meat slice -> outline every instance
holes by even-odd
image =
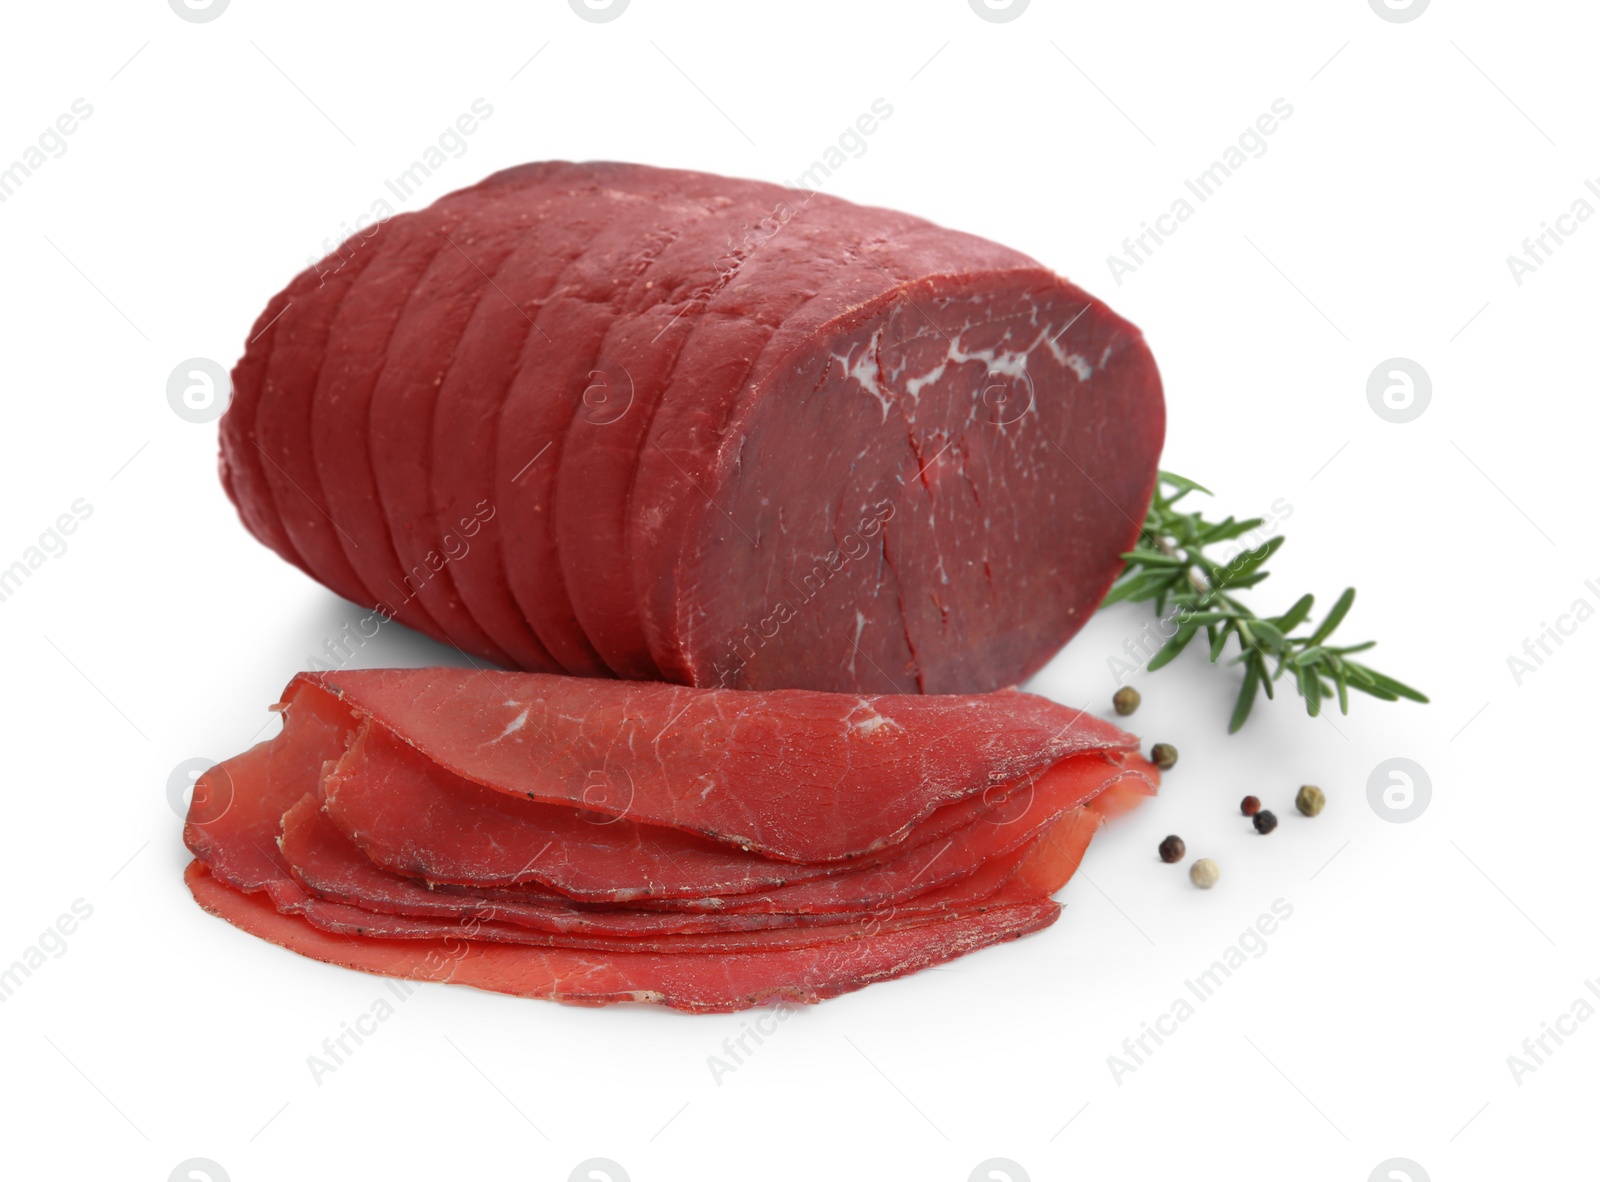
[[[1156,773],[1116,728],[1087,726],[1078,714],[1021,693],[987,695],[959,710],[960,699],[731,691],[489,672],[394,670],[295,678],[282,696],[283,731],[201,776],[184,835],[197,860],[186,877],[201,905],[237,925],[312,956],[394,975],[456,980],[522,994],[588,1003],[640,999],[688,1009],[724,1010],[785,999],[813,1001],[1048,925],[1058,910],[1047,897],[1071,876],[1099,823],[1154,790]],[[828,808],[812,811],[813,828],[748,824],[778,808],[804,818],[794,792],[804,750],[826,776]],[[613,766],[595,753],[632,751],[638,788],[625,800],[591,796],[571,768]],[[473,770],[512,776],[497,787],[444,766],[431,751],[442,739]],[[877,819],[860,840],[831,815],[843,806]],[[795,861],[798,834],[836,857]],[[745,833],[777,838],[790,857],[771,858]],[[759,756],[785,730],[793,746]],[[491,883],[439,883],[440,873]],[[922,763],[894,744],[915,741]],[[963,725],[982,729],[943,746]],[[1022,758],[1029,744],[1053,757]]]
[[[815,946],[905,929],[978,913],[992,908],[1035,902],[1040,896],[1027,878],[1012,885],[1016,864],[1010,860],[1007,881],[981,895],[966,890],[934,907],[876,908],[831,917],[831,922],[787,922],[690,930],[680,926],[663,931],[648,928],[649,913],[604,912],[610,923],[557,931],[549,925],[502,922],[491,914],[449,914],[415,915],[408,912],[376,912],[359,906],[332,901],[276,883],[269,891],[280,910],[300,915],[320,930],[352,936],[405,939],[461,938],[498,943],[607,952],[649,952],[675,955],[738,954]]]
[[[347,546],[347,558],[366,589],[384,614],[449,644],[450,639],[416,595],[420,579],[411,576],[399,559],[383,509],[377,502],[369,440],[370,409],[373,390],[384,369],[393,335],[407,305],[407,299],[441,249],[449,249],[444,236],[461,219],[464,198],[459,198],[446,209],[440,209],[433,233],[427,233],[415,217],[400,214],[359,248],[374,255],[341,298],[330,329],[322,372],[309,407],[311,447],[329,517]]]
[[[1036,898],[1056,892],[1070,878],[1101,821],[1126,806],[1116,798],[1126,793],[1136,799],[1149,791],[1144,781],[1124,777],[1086,805],[1071,810],[1014,853],[992,858],[967,877],[900,902],[855,913],[722,912],[706,914],[579,906],[553,893],[538,900],[434,889],[374,865],[324,816],[314,795],[308,794],[284,815],[279,845],[298,886],[317,898],[358,910],[369,918],[386,915],[516,925],[547,933],[574,935],[606,935],[635,938],[764,930],[781,927],[825,928],[835,924],[943,914],[993,900],[998,891],[1013,881]],[[826,932],[807,939],[828,938]]]
[[[498,944],[617,953],[655,953],[682,956],[759,953],[815,946],[911,928],[977,913],[978,908],[965,908],[946,916],[898,915],[849,919],[830,926],[787,926],[697,934],[678,933],[656,936],[556,934],[523,926],[478,920],[459,921],[368,913],[357,908],[308,897],[287,903],[280,909],[302,916],[314,927],[330,933],[382,939],[468,939]],[[997,905],[1035,901],[1036,895],[1006,900]]]
[[[618,671],[598,653],[566,581],[556,537],[556,501],[561,471],[566,470],[565,438],[572,422],[606,429],[642,413],[634,406],[631,378],[626,370],[600,364],[601,347],[611,326],[635,292],[646,306],[671,296],[672,285],[651,279],[657,258],[676,243],[683,225],[706,215],[708,207],[677,191],[669,173],[612,166],[531,165],[491,177],[485,187],[537,179],[541,217],[522,266],[551,274],[551,286],[533,315],[532,339],[499,412],[493,505],[514,540],[501,550],[509,585],[531,624],[571,673],[597,677]],[[576,487],[569,479],[565,496],[583,502],[593,495],[587,467],[581,467]],[[481,456],[463,456],[456,463],[480,462]]]
[[[405,622],[501,664],[739,688],[934,693],[984,691],[1019,683],[1077,631],[1109,585],[1141,527],[1165,427],[1160,378],[1139,331],[1086,293],[1019,252],[903,214],[755,182],[625,164],[552,162],[514,168],[364,234],[354,249],[371,257],[346,283],[297,282],[268,309],[298,318],[282,333],[264,316],[234,374],[235,400],[223,423],[224,482],[252,533],[346,594],[364,591]],[[497,523],[481,554],[501,561],[504,584],[483,565],[434,564],[453,522],[482,510]],[[280,474],[259,455],[258,439],[270,440]],[[280,336],[288,346],[281,366],[267,364]]]
[[[355,939],[318,930],[297,915],[282,913],[265,893],[247,894],[223,884],[197,861],[186,870],[186,882],[201,907],[246,932],[318,961],[404,979],[458,983],[496,992],[590,1006],[624,1001],[649,1002],[692,1012],[726,1012],[779,1002],[812,1003],[934,965],[1048,926],[1060,911],[1049,899],[987,910],[979,914],[811,947],[764,953],[686,956],[644,952],[604,954],[566,949],[537,949],[456,938],[408,940]]]
[[[372,863],[328,819],[311,793],[284,815],[279,846],[297,885],[312,896],[373,914],[512,924],[546,932],[644,937],[685,933],[702,934],[790,927],[820,928],[888,913],[934,915],[987,900],[1021,872],[1035,896],[1053,893],[1071,874],[1100,821],[1093,803],[1073,810],[1020,850],[991,859],[968,877],[891,906],[861,913],[705,912],[655,910],[583,904],[552,892],[506,891],[427,883],[390,872]]]
[[[272,328],[272,341],[258,395],[255,447],[285,531],[315,577],[354,603],[370,606],[377,601],[353,569],[346,552],[348,544],[330,518],[310,436],[311,403],[322,374],[332,322],[346,294],[375,256],[375,251],[354,251],[351,258],[333,254],[312,270],[300,274],[288,290],[290,297]]]
[[[497,791],[702,834],[780,859],[814,863],[858,856],[903,840],[912,826],[940,806],[1025,777],[1074,753],[1133,750],[1137,740],[1101,720],[1030,694],[856,696],[799,691],[744,692],[469,670],[351,670],[298,676],[297,681],[338,696],[350,709],[386,728],[439,767]]]
[[[1123,769],[1095,754],[1072,756],[1032,778],[943,806],[915,825],[904,841],[858,858],[826,863],[797,863],[768,859],[735,846],[678,830],[569,806],[543,803],[484,788],[418,757],[415,750],[382,728],[364,722],[341,760],[323,776],[324,807],[333,823],[373,861],[397,873],[438,882],[498,887],[529,883],[575,898],[599,902],[743,895],[902,860],[952,834],[969,845],[968,862],[993,855],[979,838],[1018,822],[1026,813],[1037,823],[1102,791]]]
[[[320,780],[324,766],[341,758],[353,726],[353,716],[333,698],[308,686],[291,685],[276,708],[285,715],[285,724],[279,734],[202,773],[195,785],[183,834],[188,849],[226,883],[247,892],[262,889],[268,881],[288,876],[288,867],[277,846],[283,813]]]
[[[545,414],[561,418],[571,406],[536,376],[558,351],[552,329],[538,324],[572,262],[583,252],[602,216],[598,178],[569,167],[570,185],[549,184],[519,210],[517,245],[494,278],[489,298],[479,299],[440,389],[434,416],[430,460],[433,503],[440,528],[455,535],[469,555],[456,562],[451,573],[468,609],[520,668],[598,676],[610,674],[571,619],[570,604],[554,613],[564,624],[554,632],[543,613],[525,612],[513,592],[506,565],[514,551],[519,561],[531,561],[534,537],[528,524],[509,530],[514,498],[544,487],[532,467],[541,461],[556,464],[538,425]],[[553,557],[541,569],[545,577],[557,572]],[[498,471],[502,448],[507,454],[505,472]],[[536,524],[548,515],[535,512]]]
[[[882,863],[794,883],[768,891],[732,896],[678,900],[640,901],[640,907],[665,907],[748,913],[852,913],[890,908],[945,884],[962,881],[987,863],[1023,847],[1077,807],[1123,779],[1137,775],[1089,754],[1061,762],[1041,775],[1033,791],[994,815],[983,815],[948,838],[913,849]]]
[[[514,658],[497,644],[466,605],[456,587],[456,572],[474,558],[468,528],[475,534],[494,507],[474,508],[444,527],[435,513],[431,475],[433,432],[438,397],[459,353],[459,342],[477,308],[485,301],[505,301],[496,288],[497,279],[522,237],[520,225],[505,215],[517,189],[485,191],[459,221],[438,231],[439,249],[414,289],[396,326],[368,404],[368,435],[375,505],[383,512],[404,576],[402,587],[420,601],[451,643],[507,666]],[[541,648],[523,652],[522,660],[550,673],[560,669]]]
[[[717,907],[715,901],[653,901],[637,903],[629,914],[648,915],[665,920],[668,914],[698,921],[757,925],[791,922],[830,923],[861,913],[883,914],[934,910],[987,897],[1015,877],[1030,883],[1038,894],[1053,894],[1069,880],[1101,823],[1124,814],[1155,793],[1156,772],[1148,763],[1133,756],[1128,766],[1095,797],[1063,814],[1012,852],[999,854],[979,863],[969,874],[924,891],[918,882],[909,889],[879,892],[863,912],[805,909],[805,898],[791,898],[799,907],[793,911],[780,910],[785,899],[764,902],[759,898],[725,900],[728,906]],[[438,904],[441,896],[456,895],[492,906],[514,907],[529,900],[540,906],[538,889],[476,887],[436,882],[417,886]],[[600,908],[589,904],[583,909],[591,914]],[[509,910],[496,918],[508,918]],[[379,870],[387,878],[398,878]]]
[[[287,288],[270,301],[250,329],[249,346],[231,373],[232,396],[219,425],[219,475],[225,491],[235,505],[247,530],[266,546],[319,581],[324,577],[310,568],[288,535],[266,474],[258,431],[258,410],[265,384],[265,372],[276,341],[276,326],[292,300]]]
[[[637,899],[744,892],[828,873],[828,865],[806,866],[763,858],[729,845],[678,830],[560,804],[549,804],[487,789],[418,757],[414,749],[378,726],[362,726],[346,755],[322,782],[329,819],[375,863],[397,873],[438,882],[500,886],[530,883],[582,900],[620,902]]]
[[[800,917],[735,917],[686,915],[584,905],[555,891],[522,889],[515,892],[475,891],[470,887],[436,887],[376,866],[327,818],[315,794],[309,793],[284,814],[279,846],[296,883],[309,894],[376,914],[480,920],[516,924],[550,932],[656,935],[661,933],[748,930],[800,923]]]

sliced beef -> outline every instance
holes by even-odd
[[[234,374],[235,398],[223,424],[224,482],[252,533],[335,588],[499,665],[739,688],[795,687],[860,692],[971,692],[1016,684],[1043,664],[1088,618],[1138,534],[1165,428],[1160,378],[1137,328],[1024,254],[898,213],[756,182],[622,164],[552,163],[515,168],[353,238],[346,266],[297,279],[263,316]],[[464,521],[485,536],[467,547]]]
[[[606,954],[564,949],[536,949],[458,938],[412,940],[356,939],[321,931],[263,894],[247,894],[223,884],[197,861],[186,871],[186,882],[201,907],[246,932],[316,960],[403,979],[450,982],[513,995],[591,1006],[626,1001],[654,1003],[693,1012],[729,1012],[761,1005],[814,1002],[929,967],[1045,927],[1058,915],[1058,905],[1045,899],[889,933],[776,952],[687,956],[643,952]]]
[[[550,184],[519,210],[517,245],[494,278],[490,298],[479,299],[441,385],[434,414],[430,464],[433,504],[444,547],[452,533],[465,555],[455,561],[451,574],[468,610],[521,668],[594,676],[610,674],[571,619],[570,604],[558,615],[567,623],[554,631],[548,622],[535,627],[536,614],[520,606],[506,572],[512,550],[521,562],[533,556],[530,529],[507,530],[515,497],[527,489],[535,455],[553,466],[555,461],[537,437],[538,410],[556,411],[566,405],[529,374],[536,375],[555,349],[551,332],[537,323],[555,289],[598,225],[597,180],[577,175],[565,189]],[[510,465],[502,475],[497,468],[503,450]]]
[[[1125,771],[1096,753],[1071,757],[1026,780],[944,806],[913,827],[903,841],[857,858],[816,864],[773,860],[726,843],[680,830],[565,805],[550,804],[484,788],[418,756],[416,749],[368,722],[360,727],[343,758],[323,776],[323,806],[332,822],[374,862],[397,873],[434,882],[497,887],[527,883],[576,898],[600,902],[677,899],[709,900],[786,887],[815,879],[909,860],[913,851],[957,843],[968,865],[993,855],[1001,839],[1016,836],[1011,827],[1026,819],[1039,823],[1098,794]]]
[[[910,849],[880,862],[845,863],[846,871],[736,895],[639,901],[639,907],[685,909],[747,913],[845,914],[890,908],[948,883],[959,882],[996,858],[1002,858],[1027,844],[1067,814],[1132,774],[1096,755],[1081,755],[1065,760],[1040,775],[1036,784],[1005,807],[981,815],[948,837]]]
[[[610,665],[623,677],[658,678],[663,674],[650,650],[637,607],[629,533],[629,493],[642,470],[653,423],[673,405],[699,413],[697,381],[736,386],[756,347],[773,329],[776,318],[721,310],[729,289],[746,290],[745,272],[765,240],[757,228],[767,221],[774,202],[772,186],[688,173],[673,173],[673,200],[661,210],[662,245],[649,262],[646,284],[614,288],[605,338],[598,343],[593,372],[609,389],[626,392],[626,412],[575,415],[567,430],[557,492],[555,526],[563,572],[581,621]],[[639,169],[620,184],[654,183],[665,174]],[[698,342],[714,324],[720,351],[707,355]],[[804,300],[803,289],[784,289],[783,300]]]
[[[289,537],[266,475],[258,431],[258,410],[265,384],[265,372],[276,341],[276,326],[292,299],[288,289],[273,297],[251,328],[247,348],[231,374],[232,397],[219,425],[219,473],[223,487],[239,511],[242,522],[253,536],[285,559],[319,580],[323,577],[310,569]]]
[[[932,915],[984,901],[1021,873],[1037,895],[1051,893],[1063,884],[1077,866],[1064,867],[1073,850],[1080,857],[1100,821],[1094,802],[1073,810],[1018,851],[993,858],[964,879],[925,892],[886,909],[860,913],[643,910],[621,906],[587,904],[552,892],[511,891],[428,883],[394,873],[372,863],[323,813],[313,793],[285,813],[279,846],[297,885],[314,897],[374,914],[506,923],[556,933],[645,936],[763,930],[780,927],[822,927],[882,913]],[[1060,878],[1052,888],[1041,889],[1052,874]]]
[[[321,779],[324,767],[343,756],[353,725],[352,715],[333,698],[310,687],[290,685],[278,707],[285,715],[285,724],[279,734],[202,773],[196,782],[183,834],[186,845],[213,873],[231,886],[247,891],[261,890],[269,882],[288,875],[288,866],[277,845],[283,814]]]
[[[382,506],[376,502],[376,485],[370,449],[370,410],[373,390],[385,367],[394,336],[411,294],[441,249],[449,249],[443,237],[461,219],[461,211],[437,214],[438,224],[428,233],[415,217],[398,216],[359,248],[374,255],[341,299],[334,318],[321,377],[312,400],[310,418],[311,445],[329,517],[347,548],[347,557],[373,599],[366,605],[447,643],[451,641],[417,596],[420,578],[412,578],[400,560]]]
[[[728,1009],[782,999],[815,1000],[1033,930],[1056,916],[1048,896],[1071,876],[1099,823],[1154,789],[1156,771],[1131,751],[1132,737],[1022,693],[993,694],[966,701],[937,696],[878,699],[797,691],[758,693],[496,672],[394,670],[295,678],[281,698],[282,732],[200,777],[184,834],[197,859],[187,879],[201,905],[239,926],[315,957],[395,975],[454,980],[567,1001],[647,1000],[688,1009]],[[627,769],[635,787],[626,800],[589,794],[583,769]],[[750,822],[782,807],[791,815],[786,825]],[[839,821],[840,808],[870,819],[866,829]],[[775,840],[786,856],[774,859],[760,843]],[[826,858],[796,857],[814,845]]]
[[[569,468],[565,442],[571,423],[606,429],[638,417],[628,371],[601,362],[602,343],[630,293],[639,292],[644,305],[669,297],[672,286],[651,279],[658,257],[675,246],[681,224],[708,215],[708,208],[674,191],[671,175],[651,169],[559,166],[585,176],[589,186],[571,198],[550,177],[545,165],[502,173],[508,182],[527,176],[541,178],[540,192],[565,198],[545,222],[527,266],[555,268],[553,283],[534,314],[534,330],[540,339],[523,360],[500,413],[494,505],[512,542],[502,552],[511,589],[530,621],[571,673],[594,676],[619,672],[597,650],[596,640],[580,621],[580,600],[568,587],[556,534],[556,504],[561,474]],[[592,473],[579,462],[577,483],[567,482],[564,495],[581,504],[594,496]],[[652,669],[634,667],[635,674],[655,674]],[[533,261],[542,253],[550,263]]]
[[[795,691],[747,692],[469,670],[351,670],[299,676],[296,682],[338,696],[348,708],[386,728],[439,767],[499,792],[693,832],[787,861],[818,862],[852,858],[902,841],[913,825],[941,806],[1010,783],[1081,751],[1132,751],[1137,740],[1100,720],[1034,695],[1012,692],[978,695],[856,695]]]
[[[402,587],[423,605],[452,645],[507,666],[515,659],[495,641],[462,599],[456,585],[456,573],[472,558],[470,528],[475,532],[493,506],[468,511],[444,527],[435,512],[432,479],[434,423],[439,394],[459,355],[461,338],[478,306],[487,301],[504,302],[496,286],[505,265],[525,236],[516,216],[521,189],[484,190],[459,220],[436,231],[440,247],[411,294],[388,347],[385,362],[369,396],[367,437],[372,465],[373,502],[384,515],[404,577]],[[523,651],[523,662],[549,672],[559,668],[541,648]]]
[[[438,882],[494,886],[534,884],[575,898],[603,902],[744,892],[828,873],[828,865],[807,866],[763,858],[726,844],[679,830],[561,804],[545,803],[487,789],[418,756],[416,750],[380,727],[366,725],[359,731],[347,755],[323,780],[327,817],[374,862],[397,873]]]
[[[384,939],[435,939],[452,938],[535,947],[597,951],[608,953],[652,953],[685,956],[757,953],[822,945],[919,926],[977,913],[981,908],[973,907],[951,912],[949,916],[916,916],[900,915],[849,919],[828,927],[781,927],[700,934],[677,933],[660,936],[556,934],[516,925],[477,920],[461,921],[375,914],[355,908],[308,897],[290,904],[285,910],[302,916],[316,928],[330,933]]]
[[[288,291],[289,299],[274,324],[264,377],[257,392],[255,448],[286,535],[315,577],[355,604],[372,604],[375,598],[349,561],[346,541],[329,515],[310,435],[311,407],[327,355],[332,322],[347,293],[373,259],[375,251],[353,251],[351,257],[331,256],[320,266],[299,275]]]

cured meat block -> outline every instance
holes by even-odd
[[[868,697],[800,691],[750,692],[497,672],[426,669],[298,676],[283,693],[281,733],[200,777],[184,834],[197,859],[186,880],[201,905],[240,927],[321,960],[421,979],[450,979],[523,995],[586,1003],[640,999],[692,1010],[724,1010],[782,1000],[818,1000],[1038,929],[1056,917],[1050,895],[1071,876],[1100,823],[1154,790],[1157,774],[1120,730],[1027,693]],[[595,775],[627,778],[627,795],[592,791]]]
[[[222,423],[223,482],[255,536],[340,593],[496,663],[533,671],[665,680],[696,686],[942,694],[989,690],[1023,681],[1078,630],[1118,572],[1148,504],[1165,426],[1161,382],[1140,332],[1091,296],[1019,252],[903,214],[762,183],[626,164],[550,162],[509,169],[418,212],[398,215],[301,275],[269,305],[234,373],[235,398]]]

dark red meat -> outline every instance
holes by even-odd
[[[338,766],[324,776],[322,806],[334,823],[374,861],[399,873],[443,883],[489,886],[541,885],[577,898],[607,901],[705,897],[769,889],[883,862],[967,828],[982,815],[1011,822],[1033,802],[1034,782],[1027,779],[938,808],[895,845],[849,860],[813,863],[774,860],[692,833],[565,805],[550,804],[482,787],[417,756],[416,751],[381,727],[363,723]],[[1090,754],[1060,763],[1038,775],[1039,792],[1075,805],[1124,771]],[[1065,784],[1062,769],[1082,758],[1092,765]]]
[[[1137,328],[1021,253],[902,214],[755,182],[621,164],[545,163],[514,168],[362,234],[298,279],[268,306],[234,374],[235,399],[222,424],[224,482],[253,534],[336,590],[493,662],[531,669],[738,687],[941,693],[986,690],[1021,682],[1075,632],[1102,596],[1136,535],[1153,481],[1165,423],[1158,373]]]
[[[186,882],[200,906],[248,933],[320,961],[404,979],[450,982],[503,993],[591,1006],[630,1000],[698,1012],[724,1012],[783,1002],[811,1003],[935,965],[1049,925],[1060,909],[1046,898],[879,935],[869,934],[816,946],[765,953],[689,955],[641,952],[604,954],[568,949],[536,949],[463,938],[404,939],[357,939],[320,931],[293,912],[296,900],[239,892],[218,881],[197,861],[186,870]]]
[[[414,749],[378,728],[364,727],[338,766],[323,778],[327,816],[373,862],[396,873],[439,882],[493,887],[529,883],[579,899],[600,902],[693,901],[695,906],[716,907],[776,898],[798,911],[867,907],[877,898],[849,902],[868,887],[836,883],[848,870],[853,885],[872,867],[871,891],[886,898],[900,890],[927,890],[1015,846],[1066,811],[1099,794],[1126,770],[1095,753],[1075,756],[1055,764],[986,809],[983,795],[939,809],[894,846],[842,862],[799,863],[769,859],[729,844],[674,829],[489,791],[418,758]]]
[[[310,687],[291,684],[277,708],[287,716],[281,733],[208,770],[197,779],[184,831],[185,844],[220,880],[243,891],[258,891],[274,880],[288,876],[288,867],[277,846],[283,813],[320,781],[325,766],[343,757],[354,718],[333,698]]]
[[[377,867],[322,813],[314,795],[309,794],[284,815],[279,845],[298,887],[327,902],[346,904],[372,914],[492,921],[559,933],[641,936],[762,930],[777,927],[823,928],[860,917],[859,913],[653,910],[584,904],[552,892],[504,891],[427,883]],[[1102,818],[1097,803],[1117,793],[1115,786],[1094,802],[1071,811],[1019,850],[989,860],[967,877],[894,905],[887,913],[926,915],[984,901],[1014,878],[1023,878],[1037,896],[1051,893],[1065,883]]]
[[[942,806],[1014,782],[1079,752],[1134,750],[1137,740],[1107,723],[1039,696],[1012,691],[975,695],[857,695],[784,690],[760,693],[457,669],[347,671],[300,675],[293,684],[336,695],[349,710],[386,728],[443,770],[499,792],[696,833],[790,862],[823,862],[854,857],[901,842],[916,823]]]
[[[1155,770],[1132,751],[1132,737],[1026,694],[870,698],[799,691],[759,693],[533,675],[427,669],[297,677],[284,693],[282,733],[205,773],[197,787],[184,837],[198,859],[187,879],[201,905],[241,927],[321,960],[568,1001],[649,1000],[688,1009],[721,1010],[785,999],[816,1000],[1037,929],[1057,914],[1048,896],[1070,877],[1100,821],[1154,790]],[[584,771],[629,774],[628,799],[590,795]],[[479,883],[439,883],[441,872]]]

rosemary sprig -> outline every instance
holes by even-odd
[[[1205,633],[1213,664],[1221,658],[1231,637],[1238,640],[1238,654],[1231,663],[1244,665],[1244,678],[1228,729],[1236,733],[1248,718],[1259,691],[1272,698],[1274,682],[1288,674],[1314,717],[1324,701],[1337,697],[1341,711],[1347,714],[1350,689],[1390,702],[1403,698],[1426,703],[1423,693],[1350,658],[1374,646],[1375,641],[1340,647],[1328,642],[1353,605],[1355,588],[1347,588],[1321,622],[1307,634],[1293,634],[1309,619],[1314,597],[1306,593],[1281,615],[1260,618],[1233,595],[1268,578],[1264,565],[1286,540],[1280,534],[1220,565],[1205,554],[1205,547],[1245,536],[1265,524],[1263,519],[1207,521],[1199,512],[1185,512],[1176,506],[1193,491],[1210,495],[1210,490],[1179,475],[1161,472],[1137,547],[1121,556],[1128,564],[1102,603],[1151,601],[1162,620],[1170,619],[1176,630],[1147,664],[1152,672],[1176,658],[1198,634]]]

